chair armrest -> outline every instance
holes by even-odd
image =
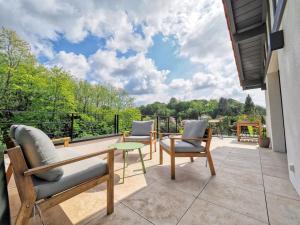
[[[159,133],[159,139],[161,140],[163,136],[176,135],[183,135],[180,133]]]
[[[179,140],[181,140],[186,141],[184,140],[189,141],[206,141],[209,139],[207,138],[184,138],[180,137],[176,136],[178,137],[174,136],[170,136],[170,139]]]
[[[100,155],[112,152],[113,151],[115,151],[115,148],[111,148],[109,149],[108,149],[100,151],[93,153],[88,154],[81,156],[80,156],[65,160],[59,162],[33,168],[26,171],[24,173],[25,176],[29,176],[35,174],[48,171],[54,168],[73,163],[84,160],[90,158]]]
[[[71,140],[71,138],[69,137],[64,137],[60,138],[52,139],[53,144],[54,143],[62,141],[64,142],[64,147],[68,147]]]

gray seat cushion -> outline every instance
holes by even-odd
[[[61,192],[93,178],[102,176],[107,173],[107,163],[103,160],[98,157],[94,157],[84,160],[80,161],[63,166],[64,173],[60,180],[51,182],[43,180],[38,178],[34,178],[34,184],[38,199],[46,198]],[[75,150],[68,148],[58,149],[60,157],[64,159],[68,159],[83,155],[85,153],[80,153]]]
[[[175,152],[181,152],[185,153],[190,152],[202,152],[206,149],[204,147],[200,145],[201,146],[196,146],[188,142],[180,140],[175,140]],[[171,139],[168,138],[160,140],[160,145],[165,149],[170,150],[170,140]]]
[[[149,136],[151,131],[153,131],[154,121],[133,121],[132,128],[132,136]]]
[[[149,135],[147,136],[131,136],[125,137],[125,141],[130,142],[146,142],[148,141],[149,143],[150,139],[150,136]]]
[[[182,136],[183,140],[185,138],[201,138],[204,136],[206,128],[208,127],[208,122],[205,120],[188,120],[184,121],[184,131]],[[185,141],[191,143],[196,146],[201,146],[201,141],[200,141],[187,140]]]
[[[54,145],[50,139],[45,133],[38,129],[33,127],[23,125],[17,127],[15,131],[15,139],[17,143],[21,146],[23,153],[28,163],[30,168],[46,165],[54,163],[61,161],[61,160]],[[36,176],[45,180],[50,181],[54,181],[59,180],[62,176],[64,172],[62,168],[58,167],[42,173],[36,174]]]

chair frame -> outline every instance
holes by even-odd
[[[171,179],[175,180],[175,158],[178,157],[189,157],[191,158],[191,162],[193,162],[193,157],[206,157],[210,168],[211,174],[212,176],[216,175],[214,165],[210,151],[210,147],[212,136],[212,130],[211,128],[207,128],[205,133],[207,134],[202,138],[183,138],[179,136],[177,135],[182,135],[183,134],[175,133],[160,133],[160,139],[161,141],[163,137],[167,135],[170,139],[170,150],[166,149],[160,144],[160,149],[159,147],[160,155],[159,164],[162,165],[163,163],[163,151],[170,155],[171,163]],[[205,142],[205,148],[203,152],[175,152],[175,140],[180,140],[184,141],[186,140],[201,141]],[[169,136],[170,135],[176,135],[178,136]]]
[[[42,212],[73,197],[98,185],[104,182],[107,182],[107,214],[113,213],[114,209],[114,153],[115,149],[113,148],[100,151],[76,157],[47,165],[36,167],[29,169],[26,163],[26,161],[20,146],[16,145],[15,140],[11,139],[6,143],[10,147],[7,151],[12,167],[16,185],[21,201],[21,205],[14,225],[26,225],[32,216],[34,206],[37,204]],[[37,201],[35,188],[34,187],[32,176],[38,173],[45,172],[58,167],[94,157],[104,154],[107,154],[107,172],[105,175],[93,178],[77,185],[64,191],[47,198],[43,199]]]
[[[150,160],[152,160],[152,156],[153,146],[154,144],[154,150],[156,153],[156,145],[157,141],[156,136],[157,132],[155,131],[150,131],[150,133],[149,140],[147,141],[133,141],[135,142],[142,143],[146,145],[150,144]],[[130,141],[126,141],[126,137],[130,136],[131,132],[123,132],[122,141],[125,142],[132,142]],[[123,159],[124,157],[124,151],[123,153]]]

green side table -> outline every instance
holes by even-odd
[[[123,173],[123,182],[124,184],[125,172],[125,163],[128,167],[128,152],[131,151],[138,149],[140,158],[142,165],[144,174],[146,171],[143,159],[141,152],[141,148],[144,147],[144,144],[136,142],[120,142],[122,143],[117,143],[110,146],[111,147],[115,148],[118,150],[122,150],[124,153]]]

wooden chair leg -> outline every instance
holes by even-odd
[[[211,174],[212,176],[216,175],[216,174],[213,162],[210,151],[208,151],[207,154],[207,160],[210,168]]]
[[[113,213],[114,209],[114,152],[110,152],[108,156],[108,164],[109,178],[107,181],[107,213],[108,215],[112,213]]]
[[[156,153],[157,147],[157,141],[155,139],[154,143],[154,147]]]
[[[163,163],[163,151],[162,146],[159,146],[159,164],[162,165]]]
[[[173,155],[171,155],[171,179],[175,180],[175,156]]]
[[[13,168],[11,162],[8,167],[6,172],[6,176],[7,184],[8,184],[10,180],[12,175],[13,175]]]
[[[34,202],[31,203],[27,202],[23,202],[19,210],[15,223],[15,225],[27,225],[31,216],[33,210]]]
[[[150,142],[150,160],[152,160],[152,142]]]
[[[194,158],[192,157],[190,157],[190,161],[193,162],[194,162]]]

